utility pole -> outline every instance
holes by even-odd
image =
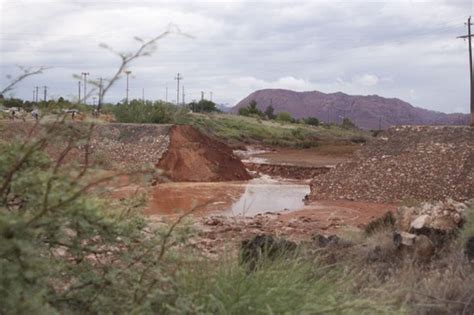
[[[81,81],[78,81],[78,104],[81,104]]]
[[[84,104],[87,104],[87,92],[86,88],[87,84],[87,76],[91,73],[85,72],[80,73],[84,76]]]
[[[102,97],[103,83],[103,79],[101,76],[99,79],[99,87],[98,104],[98,108],[97,108],[99,111],[102,105]]]
[[[126,76],[126,99],[125,103],[128,104],[129,98],[129,76],[131,73],[130,69],[129,71],[128,69],[126,72],[125,70]]]
[[[184,107],[185,104],[185,99],[184,84],[182,87],[182,103]]]
[[[468,34],[467,35],[459,36],[458,38],[468,39],[469,59],[470,81],[470,126],[474,128],[474,81],[473,74],[472,53],[472,46],[471,39],[473,35],[471,33],[471,24],[471,17],[469,17],[467,21]]]
[[[35,102],[38,103],[39,95],[38,97],[39,92],[39,88],[37,85],[35,88],[36,91]]]
[[[204,91],[201,91],[201,101],[205,100],[204,99]]]
[[[144,105],[145,103],[145,90],[146,89],[142,88],[142,101]]]
[[[35,89],[33,89],[33,97],[32,102],[35,102]]]
[[[211,103],[213,99],[213,93],[214,92],[210,91],[210,99]]]
[[[176,75],[175,80],[177,80],[177,96],[176,105],[179,105],[179,97],[180,91],[179,86],[180,80],[183,80],[183,77],[179,74],[181,73],[177,73],[177,77]]]
[[[44,102],[48,101],[47,100],[47,86],[44,86]]]

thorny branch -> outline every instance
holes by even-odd
[[[7,78],[11,80],[9,84],[4,88],[0,91],[0,94],[4,94],[7,92],[12,90],[18,83],[31,76],[36,75],[43,73],[43,71],[48,69],[50,68],[42,66],[37,68],[20,66],[16,66],[21,70],[22,73],[16,77],[12,79],[12,75],[7,75]]]
[[[176,34],[191,38],[193,37],[186,34],[181,31],[178,26],[172,24],[168,26],[167,30],[147,41],[146,41],[139,37],[134,37],[135,40],[141,44],[135,52],[124,53],[117,51],[105,43],[101,43],[100,47],[108,50],[120,58],[121,62],[120,65],[114,75],[108,79],[104,79],[105,84],[104,88],[100,88],[100,82],[96,80],[87,81],[100,90],[99,99],[99,108],[106,94],[116,81],[120,79],[129,64],[136,59],[145,56],[150,56],[156,48],[156,43],[167,36],[172,34]]]

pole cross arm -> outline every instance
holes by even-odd
[[[474,34],[470,34],[472,35],[466,35],[455,37],[457,38],[461,38],[466,39],[464,38],[474,37]]]

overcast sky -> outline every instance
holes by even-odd
[[[118,51],[129,52],[139,47],[133,36],[149,39],[161,33],[172,23],[194,38],[172,35],[160,41],[154,54],[131,63],[130,98],[141,98],[143,88],[147,99],[164,99],[167,85],[170,101],[176,99],[176,72],[182,73],[187,101],[200,98],[200,91],[213,92],[213,101],[233,105],[253,91],[265,88],[281,88],[303,91],[341,92],[363,95],[372,94],[403,99],[416,106],[447,112],[468,112],[469,94],[468,53],[467,42],[455,37],[467,33],[465,23],[468,16],[473,13],[473,1],[446,0],[442,1],[315,1],[203,1],[97,0],[0,0],[0,86],[6,86],[5,74],[18,74],[15,65],[52,67],[43,74],[30,78],[21,83],[11,94],[17,97],[31,99],[34,86],[49,86],[48,94],[53,97],[63,96],[72,99],[77,97],[77,80],[72,75],[87,71],[91,78],[110,77],[121,61],[111,53],[98,46],[104,42]],[[125,97],[125,80],[121,79],[106,97],[106,101],[116,102]]]

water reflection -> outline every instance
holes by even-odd
[[[231,205],[226,211],[228,214],[235,215],[251,216],[260,213],[269,212],[267,211],[278,212],[289,210],[300,209],[304,207],[303,197],[311,191],[308,185],[281,183],[272,183],[268,184],[260,183],[250,183],[245,186],[245,191],[238,200]]]
[[[242,215],[249,216],[270,211],[275,212],[290,210],[300,209],[304,207],[303,199],[305,195],[309,193],[310,189],[308,185],[298,183],[274,180],[267,178],[261,178],[243,182],[197,183],[165,183],[157,185],[152,195],[146,214],[169,214],[186,212],[195,207],[198,214],[202,214],[212,212],[229,215]]]

